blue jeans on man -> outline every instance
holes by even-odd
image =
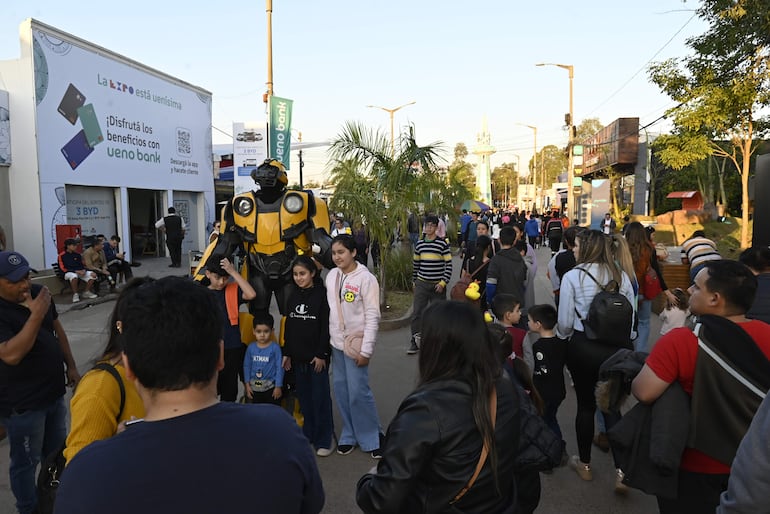
[[[10,485],[16,500],[16,506],[19,514],[32,514],[37,507],[36,474],[38,465],[41,460],[59,448],[65,442],[67,433],[66,424],[67,409],[63,396],[43,409],[14,412],[8,418],[0,418],[0,423],[6,428],[10,449]]]

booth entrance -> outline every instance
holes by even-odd
[[[145,256],[155,257],[165,255],[165,251],[160,243],[159,233],[154,224],[165,212],[162,208],[162,192],[153,190],[135,189],[128,188],[129,212],[132,252],[135,260]]]

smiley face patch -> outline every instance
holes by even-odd
[[[351,291],[346,291],[343,296],[345,302],[350,303],[352,303],[355,299],[355,293]]]

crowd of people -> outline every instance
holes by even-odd
[[[414,292],[408,355],[418,354],[418,385],[402,402],[390,425],[382,425],[369,379],[369,364],[375,353],[380,317],[379,283],[359,255],[370,247],[338,212],[331,247],[333,267],[322,279],[320,265],[308,255],[298,255],[291,264],[292,285],[282,324],[265,312],[254,312],[245,328],[240,306],[258,294],[225,255],[215,255],[206,263],[204,286],[184,278],[133,279],[121,290],[109,319],[107,344],[91,370],[80,376],[48,289],[30,283],[30,264],[19,253],[0,250],[0,376],[6,394],[0,396],[0,422],[9,433],[11,485],[20,513],[39,512],[34,473],[41,459],[59,450],[67,462],[56,497],[55,512],[157,512],[170,510],[246,512],[258,507],[267,512],[320,512],[325,500],[316,458],[362,450],[377,464],[355,485],[355,498],[363,512],[535,512],[541,496],[539,473],[568,465],[582,482],[594,480],[591,453],[602,437],[612,442],[614,490],[623,495],[631,486],[656,494],[660,512],[747,512],[762,502],[769,482],[751,471],[752,454],[770,453],[761,434],[768,421],[764,394],[770,387],[769,248],[751,248],[736,261],[715,257],[704,234],[696,233],[682,249],[694,272],[688,291],[666,287],[652,230],[629,220],[620,233],[610,216],[593,229],[580,227],[557,213],[465,213],[460,222],[461,276],[478,282],[479,297],[447,302],[452,272],[452,253],[438,216],[430,214],[407,225],[412,243]],[[68,241],[60,265],[89,284],[90,272],[114,279],[132,272],[112,237],[81,258],[75,249],[80,241]],[[598,407],[596,392],[618,362],[643,414],[623,412],[618,401]],[[623,436],[629,432],[637,443],[679,445],[671,473],[663,476],[648,456],[629,459]],[[577,402],[574,442],[565,436],[557,418],[571,381]],[[546,252],[553,300],[535,302],[538,252]],[[650,334],[651,302],[661,294],[665,299],[660,335]],[[666,432],[667,441],[651,438],[648,430],[663,418],[690,427]],[[689,408],[670,416],[670,391],[677,389]],[[65,382],[76,388],[70,404],[71,428],[66,427]],[[299,399],[291,417],[284,408],[287,395]],[[204,468],[196,465],[203,447],[210,460]],[[335,435],[333,405],[343,424]],[[119,481],[102,470],[121,469]],[[196,469],[193,478],[177,470]],[[126,488],[143,493],[125,496]]]

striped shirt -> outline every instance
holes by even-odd
[[[682,245],[682,253],[685,254],[690,264],[691,269],[708,261],[714,260],[718,260],[722,258],[716,248],[716,244],[711,240],[704,237],[696,237],[686,240]]]
[[[452,273],[452,258],[450,249],[448,245],[445,241],[440,239],[428,240],[424,238],[417,241],[415,246],[413,258],[413,281],[420,280],[431,282],[444,283],[441,285],[446,285],[450,281]]]

